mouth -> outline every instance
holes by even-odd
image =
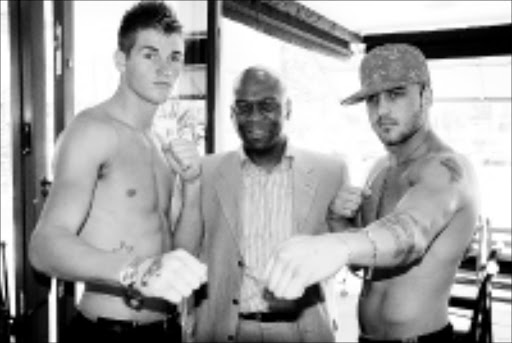
[[[259,127],[245,127],[243,130],[246,136],[249,137],[256,139],[260,139],[266,137],[268,132],[268,129]]]
[[[251,137],[256,138],[260,138],[266,136],[266,132],[265,130],[257,129],[249,129],[251,130],[246,130],[246,134]]]
[[[169,82],[162,81],[160,82],[155,82],[154,85],[159,88],[163,88],[168,89],[172,87],[172,84]]]
[[[398,123],[394,121],[386,120],[382,120],[377,123],[378,127],[384,130],[393,128],[394,127],[398,126]]]

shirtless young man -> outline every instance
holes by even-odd
[[[343,266],[348,264],[368,267],[358,307],[361,334],[360,341],[432,342],[449,341],[454,337],[448,316],[448,303],[455,274],[465,250],[472,237],[478,212],[475,178],[468,161],[441,141],[432,130],[428,121],[428,111],[432,101],[429,71],[423,54],[416,48],[403,44],[391,44],[375,48],[363,59],[360,71],[362,89],[344,101],[347,105],[365,100],[372,128],[390,154],[377,163],[368,181],[372,196],[364,198],[360,209],[362,229],[319,236],[294,238],[282,245],[268,266],[267,277],[269,288],[278,296],[292,298],[299,296],[305,287],[334,274]]]
[[[184,205],[177,225],[190,225],[197,219],[193,193],[198,191],[198,154],[193,144],[178,140],[165,147],[153,135],[151,128],[156,110],[167,98],[182,68],[184,56],[184,45],[181,26],[173,10],[162,2],[144,2],[137,4],[124,14],[118,34],[118,49],[115,54],[115,61],[120,74],[119,86],[114,95],[104,102],[77,115],[61,136],[56,150],[54,183],[30,243],[30,259],[35,268],[50,275],[67,280],[85,282],[85,291],[79,303],[77,316],[73,320],[66,340],[90,342],[97,341],[141,341],[150,335],[152,341],[181,341],[181,332],[175,305],[206,281],[206,266],[183,250],[173,250],[170,222],[173,187],[179,173],[184,181]]]

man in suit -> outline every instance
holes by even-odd
[[[312,235],[329,231],[328,210],[341,186],[347,183],[346,167],[343,162],[320,154],[298,149],[290,143],[283,131],[284,126],[291,114],[291,103],[282,80],[273,72],[261,66],[245,68],[235,84],[231,116],[242,142],[242,149],[208,156],[202,161],[201,196],[202,227],[194,233],[189,227],[176,235],[176,243],[194,252],[199,251],[199,243],[202,243],[201,254],[208,266],[207,289],[196,298],[198,307],[195,320],[195,341],[323,342],[334,341],[334,336],[320,285],[315,284],[308,288],[302,297],[293,301],[277,298],[264,287],[263,279],[266,263],[278,244],[297,234]]]

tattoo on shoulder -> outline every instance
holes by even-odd
[[[463,169],[459,162],[454,158],[452,157],[445,157],[440,160],[440,164],[445,168],[447,169],[450,175],[450,181],[453,183],[458,182],[462,179],[463,173]]]

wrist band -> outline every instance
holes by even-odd
[[[365,276],[365,279],[369,280],[372,278],[373,270],[376,264],[377,258],[377,245],[373,236],[371,232],[371,230],[367,229],[363,230],[363,231],[366,235],[372,246],[372,262],[371,266],[368,266],[367,273]]]

